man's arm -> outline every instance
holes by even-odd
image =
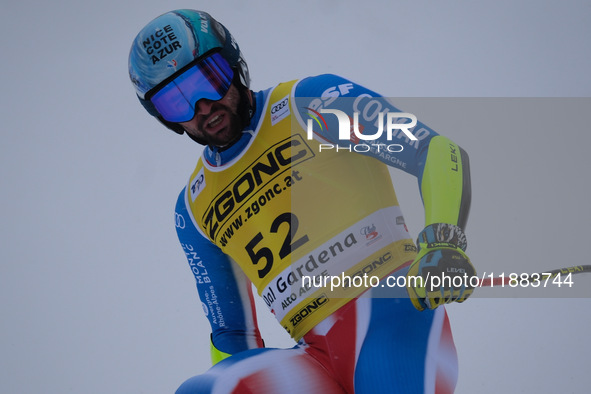
[[[328,74],[301,80],[295,93],[300,101],[297,105],[302,125],[308,131],[306,122],[313,114],[317,118],[323,115],[324,128],[321,124],[313,130],[316,138],[375,158],[388,165],[402,170],[417,177],[425,212],[425,227],[420,233],[417,241],[418,255],[409,270],[409,276],[441,279],[447,274],[450,283],[455,276],[469,277],[475,274],[475,270],[464,252],[467,245],[464,232],[468,217],[471,195],[469,162],[467,153],[451,140],[439,134],[418,119],[413,127],[399,127],[388,130],[388,116],[401,113],[399,120],[397,115],[390,118],[398,125],[407,124],[412,121],[405,118],[405,112],[395,107],[391,101],[360,85],[338,76]],[[409,288],[409,293],[416,309],[434,308],[444,303],[465,300],[473,290],[464,280],[462,286],[429,286],[423,282]],[[337,110],[349,116],[351,131],[347,126],[346,117],[340,119],[329,110]]]
[[[443,136],[437,136],[431,139],[422,171],[421,192],[425,209],[425,224],[442,223],[450,223],[465,229],[468,217],[471,200],[471,186],[468,154],[454,142]]]
[[[198,292],[203,309],[212,329],[211,340],[211,356],[214,364],[226,357],[241,351],[264,346],[258,328],[251,283],[237,265],[217,247],[199,233],[195,227],[187,210],[185,202],[185,190],[183,190],[177,201],[175,213],[177,235],[185,253],[191,270],[195,278]]]
[[[408,272],[408,277],[423,278],[422,282],[407,280],[407,286],[411,300],[417,309],[422,310],[426,308],[433,309],[445,303],[465,301],[472,293],[473,287],[471,278],[477,274],[465,252],[467,247],[465,232],[471,200],[471,187],[468,154],[452,141],[442,136],[436,136],[430,139],[425,160],[421,170],[420,187],[425,210],[425,227],[419,234],[417,240],[418,254]]]

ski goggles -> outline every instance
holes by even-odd
[[[160,115],[167,121],[176,123],[190,121],[195,115],[195,105],[199,100],[204,99],[215,101],[220,100],[228,91],[232,82],[234,73],[227,60],[217,53],[211,55],[191,63],[171,80],[164,81],[164,86],[158,87],[147,97],[152,103]]]

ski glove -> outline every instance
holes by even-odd
[[[477,274],[465,252],[467,244],[464,232],[460,227],[454,225],[442,223],[428,225],[419,235],[417,241],[418,253],[407,274],[407,289],[414,307],[421,311],[425,309],[434,309],[443,304],[454,302],[464,302],[474,290],[470,279]]]

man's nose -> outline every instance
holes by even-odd
[[[205,99],[202,99],[197,102],[195,107],[197,116],[198,115],[206,115],[210,113],[211,111],[213,102],[209,100]]]

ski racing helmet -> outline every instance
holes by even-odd
[[[177,123],[190,120],[195,116],[195,104],[202,98],[216,100],[223,97],[233,81],[238,88],[241,100],[238,110],[243,126],[248,125],[252,112],[247,95],[250,85],[250,79],[247,65],[236,42],[228,30],[206,12],[186,9],[169,11],[149,22],[137,35],[130,49],[128,65],[130,78],[140,102],[146,110],[168,128],[182,135],[185,130]],[[188,135],[200,144],[207,144],[203,141],[190,135]]]

